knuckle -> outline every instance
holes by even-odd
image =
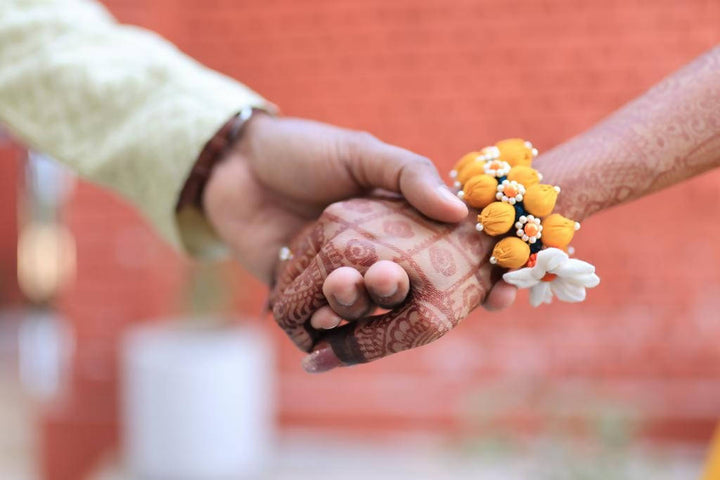
[[[343,139],[342,144],[339,148],[341,154],[342,154],[351,160],[362,158],[364,152],[368,152],[368,148],[379,142],[377,138],[368,132],[360,131],[352,131]]]
[[[427,168],[435,169],[435,166],[433,162],[428,158],[424,156],[415,154],[412,156],[414,157],[412,161],[415,165],[415,166]]]
[[[357,131],[353,133],[353,139],[355,143],[360,144],[369,144],[374,143],[379,141],[376,136],[366,131]]]

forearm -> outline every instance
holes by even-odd
[[[563,188],[558,200],[557,211],[573,219],[581,220],[592,214],[623,202],[635,199],[695,176],[720,165],[720,47],[717,47],[676,72],[593,128],[544,154],[536,160],[535,165],[545,176],[545,181]]]
[[[171,44],[152,33],[138,28],[119,25],[98,3],[86,0],[47,0],[40,2],[14,0],[0,3],[0,118],[18,138],[69,166],[80,175],[117,191],[139,208],[165,238],[176,245],[182,243],[175,215],[175,207],[180,190],[203,145],[232,115],[247,105],[263,105],[264,101],[248,88],[200,65],[180,52]]]

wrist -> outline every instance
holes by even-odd
[[[258,112],[264,112],[254,107],[246,107],[226,122],[204,146],[191,170],[180,194],[176,206],[176,213],[187,207],[195,208],[201,212],[205,212],[204,205],[205,191],[210,178],[217,165],[222,162],[235,145],[244,135],[248,125]]]
[[[627,132],[622,133],[614,131],[605,124],[601,124],[591,130],[568,141],[539,156],[536,162],[536,168],[544,173],[543,182],[559,186],[562,191],[556,205],[556,212],[578,221],[582,221],[593,214],[635,197],[637,193],[625,179],[628,175],[635,175],[642,172],[644,163],[644,153],[636,149]]]

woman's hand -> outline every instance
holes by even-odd
[[[503,282],[496,283],[488,256],[494,242],[491,238],[476,231],[474,217],[450,226],[429,220],[401,199],[365,198],[335,203],[326,208],[317,222],[307,227],[290,246],[293,257],[280,265],[278,279],[271,296],[273,313],[278,323],[301,349],[312,352],[302,364],[310,372],[324,371],[338,366],[373,361],[391,354],[426,344],[444,335],[484,301],[489,308],[507,306],[514,300],[515,288]],[[336,285],[337,271],[350,278],[356,305],[340,305],[332,298],[337,292],[348,293]],[[373,291],[388,284],[398,287],[393,301],[383,305]],[[393,310],[377,316],[366,316],[378,303]],[[336,327],[323,321],[334,316],[349,320],[347,324]],[[386,269],[394,281],[382,283],[378,280],[389,276],[372,274],[377,269]]]

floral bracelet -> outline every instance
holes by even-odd
[[[553,212],[560,191],[559,187],[540,183],[544,177],[530,165],[538,153],[531,143],[522,139],[507,139],[477,151],[465,154],[449,174],[454,179],[458,194],[469,206],[481,210],[477,218],[477,230],[493,237],[502,237],[494,246],[490,262],[512,270],[502,275],[505,281],[518,287],[530,289],[530,303],[534,306],[551,302],[553,295],[566,302],[579,302],[585,300],[586,288],[596,287],[600,281],[592,264],[568,256],[574,252],[569,245],[581,224]]]

